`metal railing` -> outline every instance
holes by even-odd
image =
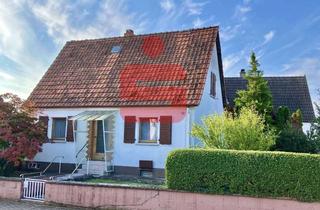
[[[88,142],[86,142],[78,152],[77,151],[76,158],[77,158],[80,153],[88,144]]]
[[[85,161],[87,161],[87,176],[89,172],[88,170],[89,168],[89,162],[86,157],[84,157],[77,163],[75,168],[69,176],[70,180],[71,179],[73,174],[77,171],[80,166]]]
[[[35,172],[20,174],[20,177],[23,178],[26,176],[39,174],[39,176],[40,176],[44,175],[46,171],[50,168],[54,161],[58,158],[60,158],[59,160],[59,164],[58,173],[61,174],[61,169],[62,159],[64,159],[64,156],[55,156],[44,170],[40,172]]]

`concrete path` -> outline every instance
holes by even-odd
[[[85,209],[83,208],[78,208],[80,207],[75,208],[69,207],[64,207],[49,205],[44,204],[40,202],[21,201],[16,201],[6,200],[0,199],[0,210],[42,210],[76,210]]]

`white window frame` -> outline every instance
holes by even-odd
[[[139,117],[139,120],[136,124],[136,144],[147,145],[159,145],[160,127],[159,117],[151,117],[147,116],[149,117]],[[141,131],[141,119],[156,119],[157,123],[156,121],[156,140],[149,140],[151,141],[146,140],[142,140],[140,139]]]
[[[51,117],[51,141],[57,143],[65,143],[66,141],[67,135],[68,119],[67,117]],[[54,123],[54,119],[63,119],[61,118],[65,118],[66,122],[65,131],[65,137],[60,139],[57,139],[53,138],[53,133]]]

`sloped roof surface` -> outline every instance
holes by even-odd
[[[301,76],[285,77],[279,76],[281,77],[264,77],[268,82],[269,87],[273,97],[273,104],[274,108],[281,106],[287,106],[292,113],[298,109],[301,109],[303,116],[303,122],[311,122],[315,117],[312,103],[308,87],[307,81],[305,76]],[[246,80],[240,77],[226,77],[225,80],[226,96],[229,104],[233,106],[237,91],[246,89],[247,84]]]
[[[196,29],[181,31],[129,36],[67,42],[57,57],[31,94],[29,99],[33,101],[38,108],[68,107],[82,107],[137,106],[198,105],[201,98],[210,61],[212,50],[215,45],[218,34],[218,27],[210,27],[208,28]],[[112,52],[113,47],[117,51],[120,47],[120,52]]]

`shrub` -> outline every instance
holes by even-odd
[[[320,201],[320,155],[277,152],[245,151],[225,150],[199,149],[180,149],[170,153],[167,159],[166,166],[166,179],[167,185],[170,189],[183,190],[195,192],[204,192],[216,194],[237,194],[258,197],[287,197],[294,198],[305,201]]]
[[[1,158],[0,159],[0,176],[10,176],[14,173],[15,169],[14,165],[12,163],[5,160]]]
[[[0,97],[0,158],[17,166],[21,164],[21,162],[27,158],[32,159],[41,149],[42,143],[46,136],[45,132],[45,128],[42,123],[37,120],[34,115],[37,110],[33,107],[31,102],[27,102],[22,100],[17,96],[12,94],[2,94]]]
[[[317,146],[318,144],[318,153],[320,150],[320,106],[318,104],[314,104],[316,105],[317,115],[316,119],[312,123],[310,129],[307,134],[308,138],[308,140],[314,142]],[[319,93],[320,95],[320,92]]]
[[[269,150],[270,146],[274,144],[275,138],[276,138],[275,131],[266,127],[263,117],[259,116],[256,112],[248,108],[243,108],[238,115],[233,117],[230,113],[226,112],[222,115],[213,115],[203,118],[203,125],[194,125],[191,134],[195,137],[202,141],[207,148],[211,148],[243,150]]]
[[[301,130],[297,130],[294,128],[288,128],[288,129],[281,131],[276,140],[276,142],[272,149],[272,150],[283,151],[291,152],[310,153],[318,153],[320,145],[319,142],[312,139],[307,138],[307,136]]]
[[[275,117],[275,126],[279,132],[280,131],[286,129],[289,127],[290,127],[290,111],[288,107],[286,106],[280,106],[277,111]]]

